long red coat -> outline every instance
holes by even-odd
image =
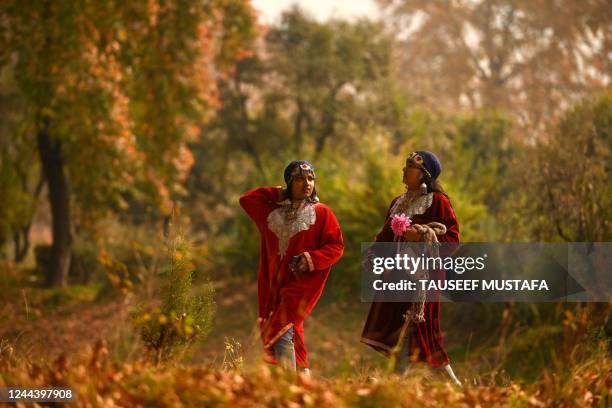
[[[288,233],[281,228],[288,228],[282,224],[282,204],[278,203],[279,187],[261,187],[246,192],[240,199],[240,204],[257,226],[261,236],[261,246],[258,277],[259,320],[261,335],[267,362],[276,363],[272,346],[289,328],[294,327],[294,343],[297,366],[308,367],[307,350],[304,341],[303,323],[320,297],[331,268],[342,256],[344,247],[341,231],[336,218],[330,208],[321,203],[309,204],[310,208],[305,208],[300,219],[301,224]],[[310,270],[297,277],[289,268],[292,257],[303,253],[306,257]]]
[[[409,307],[410,303],[374,302],[371,306],[361,337],[361,341],[389,357],[408,327],[403,318],[404,313]],[[440,303],[430,301],[425,303],[425,321],[421,323],[409,323],[415,325],[410,333],[410,355],[413,361],[425,362],[434,367],[439,367],[448,364],[449,360],[443,345],[443,340],[440,328]],[[411,216],[413,224],[426,224],[430,222],[439,222],[445,225],[447,229],[446,235],[438,236],[439,242],[459,242],[459,225],[454,211],[449,200],[444,194],[435,192],[431,206],[422,214]],[[392,201],[384,226],[375,239],[376,242],[393,242],[394,233],[391,228],[391,209],[400,196]]]

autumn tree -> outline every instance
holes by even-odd
[[[74,2],[3,2],[1,6],[0,62],[14,77],[20,93],[27,101],[26,118],[31,127],[46,184],[52,216],[53,240],[46,280],[47,285],[65,285],[71,257],[74,208],[78,209],[79,219],[92,219],[112,209],[126,207],[122,196],[127,191],[140,192],[140,197],[153,196],[161,208],[192,166],[187,142],[198,136],[197,127],[215,107],[215,76],[230,68],[233,60],[239,56],[243,40],[253,34],[250,7],[243,1],[188,1],[111,3],[82,0]],[[237,22],[227,16],[238,13],[242,19]]]
[[[521,127],[541,130],[544,124],[555,123],[558,114],[579,99],[610,83],[612,42],[612,19],[609,3],[603,0],[578,0],[517,2],[512,0],[477,1],[413,0],[379,0],[379,4],[392,16],[393,25],[402,40],[396,50],[402,59],[399,74],[404,84],[427,107],[468,108],[482,108],[509,112]]]

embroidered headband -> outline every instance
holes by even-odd
[[[301,175],[305,177],[308,175],[312,175],[313,178],[316,178],[313,166],[309,162],[302,160],[298,160],[290,163],[286,168],[284,172],[284,180],[288,185],[296,176]]]
[[[430,152],[426,151],[415,151],[408,156],[407,160],[414,164],[426,173],[427,176],[432,179],[436,179],[441,172],[441,165],[436,155]]]

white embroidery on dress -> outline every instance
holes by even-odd
[[[269,214],[267,219],[268,227],[277,237],[279,242],[279,253],[282,259],[286,253],[290,239],[296,234],[302,231],[308,230],[316,221],[316,214],[314,206],[309,203],[297,211],[297,215],[295,220],[289,223],[285,223],[285,210],[283,206],[274,210]]]
[[[418,193],[406,192],[395,203],[390,212],[390,217],[397,214],[405,214],[406,216],[410,216],[424,214],[431,205],[433,201],[433,193],[423,194]]]

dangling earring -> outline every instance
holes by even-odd
[[[420,191],[422,195],[427,194],[427,185],[424,181],[420,186]]]

